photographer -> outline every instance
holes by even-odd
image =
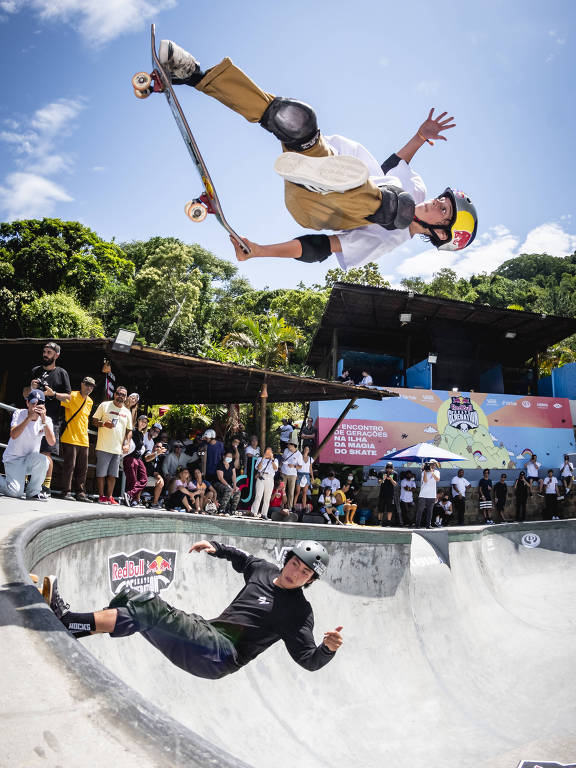
[[[251,512],[254,517],[259,517],[268,518],[268,510],[274,486],[274,480],[275,474],[278,470],[278,461],[274,458],[273,449],[269,446],[265,450],[264,455],[258,462],[256,466],[255,481],[255,493],[251,508]]]
[[[46,456],[48,463],[42,490],[49,496],[53,469],[52,455],[59,455],[59,436],[64,414],[60,404],[70,401],[71,389],[69,376],[66,370],[55,365],[61,350],[59,345],[54,342],[49,342],[43,347],[42,356],[42,364],[32,368],[30,388],[44,392],[46,413],[51,420],[55,438],[52,444],[43,439],[40,448],[40,453]]]
[[[387,463],[385,469],[384,474],[380,476],[378,481],[380,485],[378,503],[378,522],[380,526],[391,525],[393,513],[396,511],[395,494],[398,479],[396,473],[394,473],[392,463]],[[386,514],[386,520],[384,520],[384,514]]]
[[[44,392],[33,388],[27,396],[27,408],[14,411],[11,423],[10,437],[3,456],[5,471],[5,478],[0,475],[0,494],[18,498],[24,493],[26,476],[29,476],[26,494],[27,499],[38,501],[48,501],[48,495],[42,492],[42,484],[48,464],[46,456],[40,453],[41,443],[44,439],[49,447],[56,442],[51,419],[46,413]]]
[[[422,513],[426,513],[425,524],[426,528],[431,528],[432,513],[437,497],[437,484],[440,479],[440,473],[438,469],[438,464],[434,459],[424,463],[421,478],[421,483],[416,518],[415,527],[422,527]]]

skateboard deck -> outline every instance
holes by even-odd
[[[163,68],[158,58],[155,40],[155,25],[151,24],[151,43],[152,65],[153,69],[151,73],[139,72],[131,79],[135,95],[139,98],[146,98],[152,93],[164,93],[179,130],[204,187],[204,192],[199,196],[186,204],[185,211],[191,220],[195,222],[203,221],[209,213],[213,214],[234,240],[246,254],[250,254],[250,249],[226,221],[215,187],[184,113],[176,96],[169,76]]]

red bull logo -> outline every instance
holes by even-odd
[[[170,586],[174,578],[176,558],[176,550],[169,550],[151,551],[143,548],[129,554],[119,553],[109,556],[108,561],[111,592],[115,594],[125,586],[144,592],[150,591],[158,593]]]

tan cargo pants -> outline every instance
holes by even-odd
[[[295,220],[303,227],[316,230],[344,230],[357,228],[371,223],[365,217],[375,212],[381,204],[381,193],[377,186],[369,180],[361,186],[343,193],[331,193],[323,195],[310,191],[299,185],[285,181],[285,203],[288,210]],[[258,122],[264,112],[275,96],[262,90],[241,70],[236,67],[228,57],[207,72],[195,88],[213,97],[251,122]],[[318,157],[334,154],[320,134],[319,142],[311,148],[306,150],[302,154]]]

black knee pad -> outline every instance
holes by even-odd
[[[382,194],[382,200],[380,206],[375,213],[365,217],[370,221],[379,225],[388,230],[403,229],[407,228],[414,219],[415,211],[415,202],[411,195],[404,191],[399,187],[392,185],[384,185],[379,188]]]
[[[302,249],[302,254],[298,261],[306,263],[322,262],[330,256],[331,251],[330,241],[328,235],[306,235],[295,238],[301,243]]]
[[[117,617],[115,626],[113,631],[109,633],[111,637],[126,637],[136,633],[140,630],[140,627],[137,620],[129,613],[127,609],[123,607],[119,607],[117,610]]]
[[[319,136],[319,131],[315,112],[310,105],[295,99],[280,97],[276,97],[269,105],[259,121],[262,126],[284,143],[287,148],[296,151],[303,151],[312,147],[317,143]]]

